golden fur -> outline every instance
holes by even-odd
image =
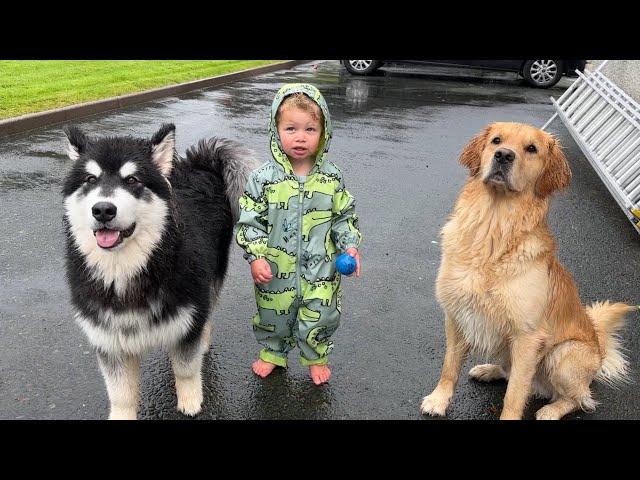
[[[573,278],[556,259],[556,246],[546,220],[551,194],[556,190],[567,187],[571,178],[571,172],[557,140],[548,133],[527,125],[512,123],[495,123],[488,126],[467,144],[459,161],[470,170],[470,175],[442,232],[442,258],[436,285],[436,295],[445,313],[446,352],[440,381],[434,391],[423,399],[421,411],[427,414],[443,416],[450,402],[464,359],[469,352],[492,359],[492,364],[478,365],[469,372],[473,379],[488,381],[503,378],[508,380],[501,419],[520,419],[530,393],[551,398],[551,402],[536,413],[537,419],[557,419],[579,408],[590,410],[596,407],[588,386],[594,378],[609,381],[623,380],[627,369],[626,361],[620,352],[615,334],[622,324],[624,314],[635,308],[621,303],[598,303],[586,308],[582,305]],[[499,149],[502,160],[494,156]]]

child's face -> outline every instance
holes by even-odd
[[[284,109],[280,114],[278,125],[278,131],[285,154],[293,161],[315,161],[315,157],[319,146],[322,129],[319,119],[315,119],[310,113],[295,107]]]

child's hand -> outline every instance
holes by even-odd
[[[251,273],[255,284],[265,284],[271,281],[273,277],[270,267],[269,263],[265,259],[261,258],[251,262]]]
[[[350,248],[346,250],[346,253],[355,258],[356,262],[356,268],[355,273],[356,277],[360,277],[360,256],[357,248]]]

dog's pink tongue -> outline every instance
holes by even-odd
[[[115,245],[119,238],[120,232],[115,230],[101,229],[102,230],[97,230],[95,235],[97,242],[99,246],[105,248],[109,248]]]

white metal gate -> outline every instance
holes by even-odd
[[[550,97],[557,113],[542,127],[543,131],[558,115],[593,167],[636,229],[640,234],[640,106],[613,82],[601,72],[607,61],[603,61],[594,72],[584,74],[576,70],[579,77],[557,100]]]

